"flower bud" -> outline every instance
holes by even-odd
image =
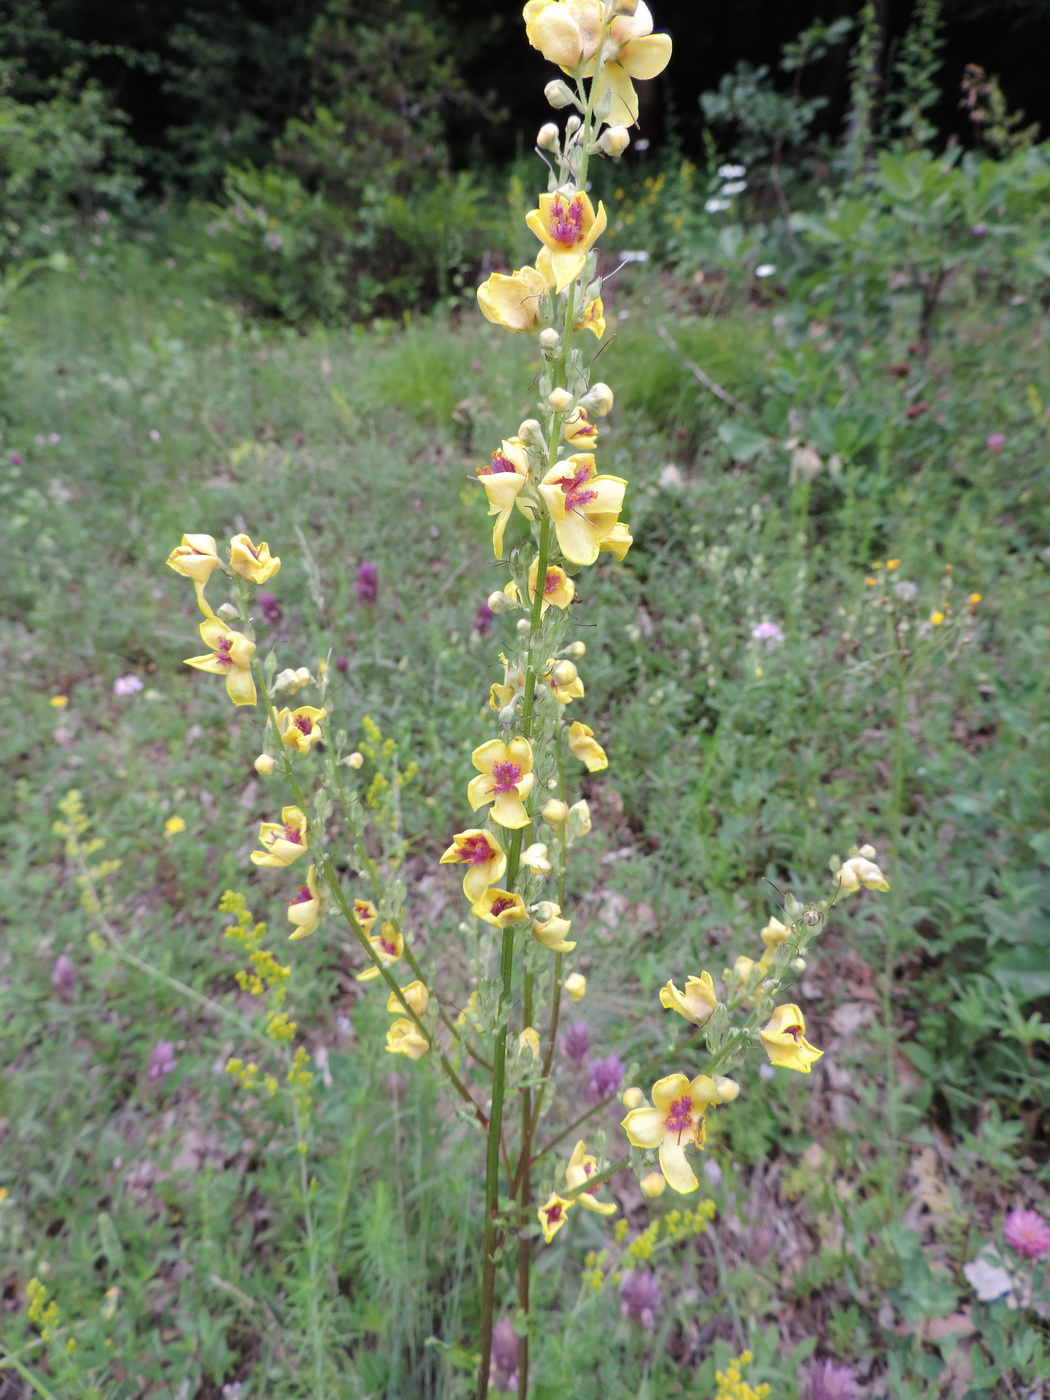
[[[544,94],[548,104],[556,109],[560,109],[569,106],[577,105],[577,99],[568,86],[562,79],[554,79],[547,83],[544,89]]]
[[[619,157],[627,148],[630,142],[630,136],[627,128],[621,125],[615,125],[606,128],[599,139],[599,146],[606,155],[613,157]]]
[[[586,992],[586,979],[582,974],[573,973],[563,982],[563,987],[570,1000],[576,1002],[582,999]]]
[[[611,0],[611,10],[614,15],[634,16],[637,10],[638,0]]]
[[[556,828],[563,824],[568,817],[569,809],[566,803],[559,799],[550,799],[542,809],[541,814],[548,825]]]
[[[524,636],[528,634],[530,630],[531,624],[529,618],[522,618],[517,621],[516,628],[519,634]]]
[[[589,391],[581,401],[581,406],[599,416],[606,416],[611,410],[614,403],[613,393],[607,384],[600,382],[591,387]]]
[[[268,754],[264,753],[258,756],[254,762],[254,767],[257,773],[262,776],[268,776],[273,773],[275,766],[275,761],[273,757]]]
[[[521,422],[518,429],[517,436],[528,446],[546,447],[546,439],[542,425],[534,417]]]
[[[513,700],[512,702],[498,711],[498,723],[503,726],[509,726],[515,723],[518,717],[520,712]]]
[[[536,139],[536,144],[539,148],[554,151],[558,150],[560,133],[558,127],[552,121],[541,126]]]
[[[623,1093],[621,1097],[623,1105],[628,1109],[632,1110],[642,1106],[645,1102],[643,1091],[637,1087],[628,1087]]]
[[[568,135],[572,135],[582,127],[582,118],[573,112],[568,118],[566,124],[566,131]]]
[[[492,613],[499,614],[515,610],[518,606],[517,602],[500,589],[492,593],[487,600],[487,605]]]
[[[217,610],[217,616],[226,621],[234,621],[238,619],[239,613],[235,605],[229,602],[224,602]]]
[[[571,824],[570,835],[574,837],[582,837],[590,834],[593,826],[588,803],[584,798],[574,804],[569,810],[569,816]]]
[[[561,911],[559,905],[550,901],[542,901],[532,907],[532,912],[538,922],[545,923],[560,915]]]
[[[544,351],[552,354],[556,352],[560,349],[561,341],[561,336],[554,328],[550,327],[543,330],[539,337],[539,342],[541,347]]]
[[[570,660],[562,660],[555,665],[551,673],[551,680],[558,688],[571,686],[578,676],[578,671],[575,665]]]
[[[363,766],[364,759],[362,754],[358,751],[354,751],[347,757],[346,761],[347,765],[356,770]]]
[[[555,413],[565,413],[571,408],[574,402],[574,397],[568,390],[559,387],[552,390],[547,398],[547,403]]]
[[[667,1183],[663,1174],[657,1171],[652,1171],[640,1180],[639,1185],[643,1195],[650,1199],[658,1197],[664,1192]]]
[[[577,640],[572,643],[565,649],[568,656],[576,660],[582,658],[586,653],[586,645],[583,641]]]

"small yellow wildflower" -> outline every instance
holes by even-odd
[[[547,1201],[538,1208],[537,1215],[543,1231],[545,1242],[549,1244],[565,1223],[568,1211],[574,1203],[559,1196],[556,1192],[552,1191]]]
[[[288,903],[288,918],[296,926],[294,931],[289,937],[289,941],[299,940],[308,936],[314,932],[320,923],[322,903],[316,880],[316,868],[312,865],[308,869],[307,884],[299,887],[296,897]]]
[[[388,1053],[402,1054],[413,1060],[421,1059],[429,1052],[430,1042],[420,1031],[416,1023],[406,1017],[400,1017],[394,1021],[387,1032],[385,1049]]]
[[[577,721],[571,725],[568,735],[568,747],[575,758],[584,763],[590,773],[602,771],[608,767],[608,759],[604,750],[594,737],[594,732],[589,726]]]
[[[805,1020],[799,1007],[794,1004],[784,1004],[775,1009],[770,1020],[760,1033],[760,1037],[772,1065],[794,1069],[802,1073],[809,1073],[813,1064],[825,1053],[811,1045],[805,1038]]]
[[[487,889],[501,879],[506,869],[507,862],[505,853],[492,834],[483,829],[469,829],[453,835],[453,841],[440,858],[439,863],[465,863],[468,867],[463,883],[464,894],[472,904],[478,901]]]
[[[169,835],[178,834],[186,829],[186,824],[184,820],[181,816],[175,815],[165,821],[164,828],[165,832]]]
[[[468,784],[467,797],[473,811],[492,802],[492,819],[509,830],[528,826],[530,819],[523,803],[534,786],[532,746],[523,738],[513,738],[508,745],[499,740],[492,740],[478,747],[472,754],[472,762],[480,773]]]
[[[379,934],[370,936],[368,940],[378,956],[383,966],[390,966],[401,958],[404,952],[404,937],[393,923],[384,923]],[[371,962],[368,967],[356,976],[356,981],[366,981],[373,980],[381,975],[379,966]]]
[[[324,736],[319,723],[327,717],[326,709],[309,706],[301,706],[294,710],[283,708],[277,715],[278,730],[283,743],[301,754],[307,754],[313,745],[321,741]]]
[[[62,709],[68,706],[69,700],[68,696],[60,694],[56,694],[49,698],[49,705],[53,708],[58,709]]]
[[[766,1400],[770,1392],[770,1385],[763,1383],[753,1389],[743,1377],[742,1372],[752,1361],[753,1357],[751,1351],[744,1351],[730,1362],[724,1372],[716,1372],[717,1391],[713,1400]]]
[[[541,322],[549,287],[547,278],[533,266],[526,266],[509,275],[494,272],[477,288],[477,298],[481,311],[487,320],[515,333],[522,333],[534,330]]]
[[[237,534],[230,540],[230,565],[233,571],[255,584],[265,583],[279,571],[281,564],[280,558],[271,557],[268,546],[265,542],[255,546],[246,534]]]
[[[939,627],[945,622],[945,614],[940,611],[935,611],[930,616],[929,622],[935,627]]]
[[[572,1002],[579,1002],[586,994],[587,984],[586,979],[581,973],[571,973],[563,983],[563,987]]]

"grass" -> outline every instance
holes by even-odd
[[[330,926],[293,948],[290,1002],[318,1074],[309,1192],[321,1300],[309,1289],[295,1137],[274,1105],[238,1090],[221,1065],[246,1045],[232,1014],[251,1015],[216,905],[224,888],[242,889],[258,918],[284,921],[273,879],[246,860],[272,799],[253,771],[261,725],[181,661],[199,649],[190,591],[162,562],[183,531],[248,532],[281,555],[281,620],[262,630],[284,667],[339,659],[334,698],[351,737],[370,714],[422,771],[405,792],[407,911],[421,946],[442,953],[453,1001],[490,946],[460,933],[454,883],[434,863],[462,818],[468,752],[488,734],[483,707],[501,635],[477,636],[473,618],[495,582],[473,466],[532,411],[530,347],[466,314],[368,330],[294,332],[240,320],[180,255],[128,246],[111,265],[30,285],[12,306],[12,372],[4,378],[1,494],[8,545],[0,591],[6,705],[3,906],[2,1240],[7,1394],[79,1397],[457,1397],[467,1393],[475,1310],[481,1143],[422,1068],[382,1055],[383,1008],[354,981],[353,951]],[[574,875],[575,933],[593,1045],[636,1065],[665,1042],[656,989],[751,949],[782,892],[814,893],[832,854],[870,839],[894,882],[891,902],[860,895],[836,915],[797,984],[813,1040],[827,1052],[812,1079],[753,1077],[710,1134],[715,1223],[702,1234],[668,1232],[652,1262],[663,1297],[653,1332],[621,1313],[614,1274],[646,1262],[629,1241],[674,1203],[643,1205],[630,1179],[621,1187],[628,1241],[584,1218],[539,1257],[537,1399],[711,1394],[716,1365],[750,1344],[756,1378],[790,1399],[807,1356],[836,1357],[874,1394],[994,1393],[979,1377],[1006,1324],[975,1305],[953,1334],[973,1295],[962,1268],[996,1232],[1004,1210],[1045,1196],[1050,914],[1046,612],[1050,522],[1045,423],[1032,412],[1029,384],[1047,400],[1043,315],[990,332],[983,311],[959,303],[923,374],[935,410],[914,419],[887,366],[905,346],[872,343],[845,359],[832,334],[791,339],[768,305],[730,297],[717,318],[684,310],[680,288],[634,269],[613,310],[628,313],[599,363],[619,402],[603,441],[603,466],[631,479],[632,552],[589,573],[579,617],[588,720],[609,743],[609,774],[584,781],[597,826]],[[203,1007],[110,952],[92,952],[77,883],[51,824],[74,787],[117,869],[101,882],[105,909],[126,949],[214,1003]],[[923,641],[900,690],[869,566],[892,557],[928,615],[953,567],[952,641]],[[791,487],[779,423],[790,408],[857,441],[840,475]],[[755,451],[722,432],[731,417],[654,333],[665,320],[682,350],[756,413]],[[59,1342],[43,1347],[26,1321],[25,1284],[35,1274],[61,1309]],[[1030,1317],[1001,1345],[1035,1349],[999,1367],[1014,1377],[1041,1374],[1042,1324]],[[585,1076],[562,1066],[550,1132],[584,1103]],[[366,557],[380,571],[377,603],[358,603],[353,578]],[[150,1081],[146,1064],[158,1038],[175,1043],[176,1070]],[[50,981],[59,954],[73,961],[76,983],[60,996]],[[750,635],[763,619],[782,628],[784,643],[769,648]],[[146,688],[121,698],[112,683],[132,672]]]

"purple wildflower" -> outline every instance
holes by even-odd
[[[518,1392],[519,1338],[510,1320],[504,1317],[499,1320],[493,1329],[490,1357],[491,1380],[496,1389],[514,1393]]]
[[[9,460],[11,464],[16,466],[24,464],[24,458],[22,454],[17,452],[12,452],[9,457]]]
[[[768,648],[772,648],[784,642],[784,634],[781,628],[775,622],[764,620],[752,627],[751,636],[753,640],[763,642]]]
[[[813,1367],[807,1375],[801,1394],[801,1400],[856,1400],[851,1371],[849,1367],[839,1366],[827,1359],[822,1365]]]
[[[640,1324],[650,1331],[655,1328],[655,1313],[662,1303],[662,1293],[653,1271],[646,1269],[624,1271],[620,1287],[620,1314]]]
[[[172,1042],[162,1039],[157,1041],[150,1053],[147,1071],[147,1080],[156,1081],[165,1077],[175,1069],[175,1047]]]
[[[119,696],[129,696],[141,692],[144,687],[143,681],[137,676],[133,674],[127,674],[116,679],[113,684],[113,694]]]
[[[624,1068],[622,1061],[616,1054],[612,1054],[604,1059],[596,1058],[590,1061],[587,1066],[590,1075],[589,1084],[589,1094],[594,1101],[602,1100],[618,1092],[623,1082]]]
[[[985,444],[987,450],[995,454],[1001,453],[1004,450],[1006,443],[1005,435],[1001,433],[992,433],[987,436]]]
[[[492,630],[492,623],[495,615],[485,601],[479,607],[473,619],[472,626],[475,633],[479,636],[488,636]]]
[[[1004,1239],[1008,1246],[1027,1259],[1038,1260],[1050,1253],[1050,1229],[1037,1211],[1016,1209],[1009,1212],[1004,1223],[1003,1231]]]
[[[577,1020],[570,1023],[561,1039],[561,1047],[563,1052],[578,1068],[582,1066],[590,1048],[590,1031],[588,1023],[583,1020]]]
[[[65,1001],[71,998],[77,979],[76,967],[64,953],[55,960],[50,980],[52,989],[59,999]]]
[[[378,576],[375,564],[364,559],[359,566],[355,589],[358,600],[365,603],[375,602],[378,595]]]
[[[283,610],[280,602],[276,596],[268,592],[259,593],[257,600],[260,612],[265,622],[269,624],[277,624],[283,616]]]

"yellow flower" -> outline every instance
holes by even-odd
[[[571,973],[562,984],[565,992],[574,1003],[580,1001],[586,993],[587,985],[586,979],[581,973]]]
[[[900,559],[888,559],[885,565],[887,571],[893,571],[899,568],[901,562]]]
[[[271,557],[268,545],[264,542],[256,547],[246,534],[237,534],[230,540],[230,565],[232,570],[254,584],[264,584],[280,570],[281,562],[279,558]]]
[[[390,966],[402,957],[404,950],[404,939],[400,931],[391,923],[383,923],[380,934],[369,937],[369,942],[379,957],[381,963],[385,966]],[[356,981],[365,981],[372,980],[380,976],[380,968],[371,962],[368,967],[356,976]]]
[[[566,1184],[569,1190],[573,1190],[582,1185],[597,1171],[597,1158],[585,1154],[585,1140],[578,1140],[566,1168]],[[599,1201],[593,1192],[582,1192],[572,1199],[588,1210],[603,1215],[616,1214],[616,1203]]]
[[[69,700],[68,696],[57,694],[49,698],[49,705],[53,708],[62,709],[68,706]]]
[[[184,820],[181,816],[175,815],[168,819],[164,825],[165,832],[170,835],[176,834],[180,833],[186,829],[186,824]]]
[[[354,899],[353,913],[359,927],[367,938],[378,917],[378,912],[372,901],[363,899]]]
[[[606,229],[607,218],[604,206],[600,201],[596,213],[587,193],[577,190],[541,194],[538,198],[539,207],[526,214],[526,224],[547,250],[556,291],[561,292],[581,274],[590,248]]]
[[[671,980],[660,991],[660,1003],[664,1008],[673,1010],[698,1026],[704,1025],[713,1013],[717,1000],[713,981],[709,973],[704,971],[699,978],[691,975],[687,980],[683,993]]]
[[[494,682],[490,688],[490,707],[498,711],[510,704],[518,694],[522,693],[525,683],[525,675],[520,667],[516,667],[512,673],[510,664],[506,656],[501,651],[500,658],[504,668],[504,682]],[[508,591],[514,587],[513,582],[507,585]]]
[[[783,943],[790,935],[790,928],[773,916],[759,934],[769,951]]]
[[[508,745],[499,740],[492,740],[478,747],[472,754],[472,762],[480,773],[468,783],[467,798],[474,811],[492,802],[492,819],[507,829],[517,829],[528,825],[530,819],[523,802],[531,791],[535,780],[531,745],[524,738],[513,738]]]
[[[251,660],[256,648],[255,644],[241,633],[231,630],[225,622],[213,615],[205,618],[199,627],[201,638],[212,650],[203,656],[186,659],[185,664],[203,671],[225,676],[227,693],[236,706],[256,704],[256,689],[250,671]]]
[[[521,855],[521,865],[528,869],[532,874],[543,875],[550,874],[552,869],[548,854],[548,846],[543,843],[533,843],[524,850]]]
[[[413,1021],[406,1017],[401,1017],[392,1023],[387,1033],[385,1047],[387,1052],[406,1055],[414,1061],[426,1056],[430,1048],[430,1043]]]
[[[556,701],[560,704],[568,704],[575,699],[584,697],[584,687],[574,663],[565,659],[560,661],[549,658],[541,678],[543,682],[549,685]]]
[[[945,614],[940,611],[935,611],[930,616],[929,622],[935,627],[940,627],[945,620]]]
[[[975,592],[967,596],[967,604],[971,609],[976,607],[982,600],[982,594]]]
[[[496,888],[485,890],[470,910],[476,917],[494,926],[502,928],[525,921],[527,915],[521,895]]]
[[[405,998],[415,1015],[420,1018],[425,1014],[429,1004],[429,991],[423,982],[417,979],[400,990]],[[404,1009],[400,1001],[395,994],[391,992],[386,1004],[386,1009],[390,1014],[403,1015]]]
[[[501,846],[488,831],[481,829],[469,829],[453,836],[453,841],[441,857],[439,863],[465,863],[469,867],[463,881],[463,889],[468,900],[473,904],[479,899],[487,888],[500,880],[505,872],[507,863],[506,856]]]
[[[303,706],[293,710],[284,707],[277,715],[278,727],[282,743],[302,754],[307,754],[313,745],[321,741],[323,737],[319,722],[326,718],[327,710],[309,706]]]
[[[252,852],[251,859],[254,864],[269,867],[286,867],[301,856],[308,848],[305,816],[298,807],[290,806],[282,809],[280,823],[260,823],[259,840],[265,850]]]
[[[532,923],[532,936],[551,951],[562,952],[571,951],[576,945],[574,941],[565,941],[571,928],[571,921],[562,916],[560,905],[553,902],[545,901],[533,908],[537,916]]]
[[[594,448],[598,437],[598,426],[591,422],[585,409],[577,406],[562,422],[562,437],[565,442],[577,448]]]
[[[652,1106],[638,1107],[626,1115],[622,1125],[632,1146],[658,1151],[661,1171],[672,1189],[683,1194],[696,1190],[698,1181],[687,1161],[683,1141],[702,1149],[706,1140],[705,1113],[710,1106],[727,1100],[717,1081],[709,1075],[700,1075],[690,1081],[685,1074],[677,1073],[663,1078],[652,1087]]]
[[[493,529],[493,548],[496,559],[502,559],[504,532],[514,506],[527,479],[529,470],[528,454],[524,443],[519,439],[503,440],[500,449],[491,454],[490,465],[477,468],[477,476],[486,491],[489,507],[488,515],[496,517]]]
[[[515,333],[532,332],[541,322],[549,287],[547,278],[533,266],[526,266],[509,275],[494,273],[476,290],[480,309],[487,320]]]
[[[566,559],[576,564],[589,565],[596,562],[600,549],[612,549],[621,559],[630,543],[630,537],[618,519],[623,503],[627,482],[624,478],[597,474],[592,454],[580,453],[559,461],[547,472],[538,488],[554,522],[559,546]]]
[[[316,868],[312,865],[308,869],[307,884],[299,887],[296,898],[288,904],[288,918],[296,927],[288,941],[295,941],[306,937],[313,933],[320,923],[322,903],[316,880]]]
[[[566,822],[569,816],[570,809],[565,802],[557,798],[550,798],[542,808],[541,814],[545,822],[556,830]]]
[[[871,860],[859,854],[846,860],[840,868],[836,876],[844,893],[858,892],[862,885],[867,889],[888,892],[890,887],[879,867]]]
[[[607,755],[594,737],[594,731],[588,726],[578,721],[569,726],[568,743],[573,756],[585,764],[590,773],[602,771],[608,767]]]
[[[584,306],[579,320],[574,322],[574,330],[579,331],[586,329],[590,330],[599,340],[603,338],[606,328],[603,303],[601,297],[593,299]]]
[[[574,1203],[559,1196],[556,1192],[552,1191],[547,1201],[538,1208],[537,1215],[543,1231],[545,1242],[549,1244],[566,1221],[568,1211]]]
[[[518,1038],[518,1057],[527,1051],[531,1054],[534,1060],[539,1060],[541,1053],[540,1041],[538,1033],[533,1027],[526,1027],[520,1034]]]
[[[181,575],[188,577],[203,588],[214,569],[220,565],[216,542],[212,536],[204,534],[184,534],[180,544],[171,551],[166,561],[169,567]]]
[[[667,34],[652,34],[652,16],[644,0],[640,0],[633,15],[618,15],[612,20],[602,52],[603,62],[594,84],[593,95],[597,104],[607,92],[613,94],[610,109],[604,120],[610,126],[632,126],[638,121],[638,101],[631,79],[646,81],[660,75],[669,61],[673,44]]]
[[[570,824],[570,828],[572,836],[584,837],[591,833],[592,823],[588,802],[583,798],[570,807],[568,817]]]
[[[562,568],[556,565],[548,565],[545,572],[541,613],[545,613],[552,604],[562,609],[569,608],[575,595],[575,585]],[[530,567],[528,581],[530,599],[535,599],[537,589],[538,569],[539,559],[535,556]]]
[[[805,1022],[799,1006],[793,1004],[785,1004],[775,1009],[770,1020],[760,1033],[760,1037],[772,1065],[790,1068],[803,1073],[810,1073],[811,1065],[825,1053],[811,1045],[805,1038]]]
[[[656,1198],[663,1194],[667,1184],[666,1177],[660,1172],[654,1171],[649,1173],[638,1182],[643,1195],[649,1198]]]
[[[539,50],[547,60],[557,64],[568,72],[573,72],[596,55],[602,39],[603,18],[600,0],[528,0],[523,10],[528,40],[531,46]]]

